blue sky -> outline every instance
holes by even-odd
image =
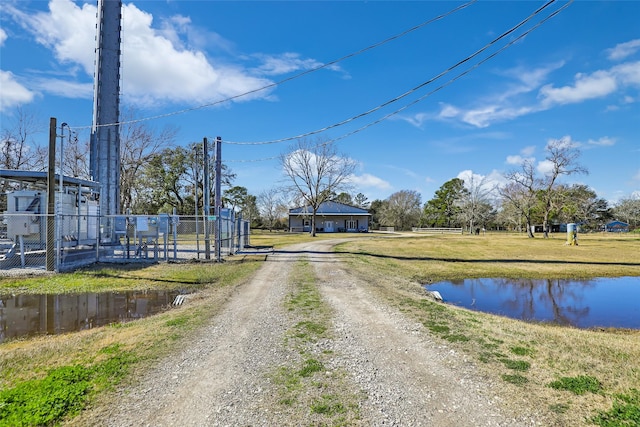
[[[281,184],[282,176],[276,157],[289,149],[294,141],[244,145],[239,142],[269,142],[301,135],[338,124],[407,94],[395,102],[309,138],[336,141],[339,152],[359,162],[352,180],[354,193],[363,192],[370,200],[382,199],[399,190],[417,190],[425,203],[445,181],[458,177],[500,184],[504,173],[518,168],[523,159],[533,159],[544,173],[544,147],[550,140],[562,139],[581,148],[580,162],[590,174],[564,178],[563,183],[586,183],[610,203],[640,193],[640,1],[582,1],[553,3],[527,23],[491,45],[492,41],[518,24],[545,3],[536,1],[477,1],[441,19],[422,25],[466,2],[398,1],[147,1],[123,2],[122,109],[131,108],[154,129],[169,125],[178,127],[177,145],[222,136],[224,161],[237,175],[236,185],[246,186],[252,195]],[[36,111],[46,127],[50,116],[67,123],[86,139],[91,122],[95,39],[95,2],[60,0],[45,1],[3,0],[0,4],[0,117],[5,127],[19,107]],[[279,84],[273,84],[346,56],[345,60]],[[354,54],[418,25],[416,29],[376,47]],[[487,46],[488,48],[456,68],[451,67]],[[210,104],[253,91],[247,95],[219,104]],[[533,27],[565,6],[557,15]],[[38,136],[45,145],[47,132]]]

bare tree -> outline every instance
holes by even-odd
[[[282,217],[283,211],[286,211],[286,206],[282,196],[282,189],[272,188],[260,193],[257,198],[257,201],[262,219],[265,226],[271,231]]]
[[[490,215],[493,210],[490,201],[489,203],[490,195],[493,190],[488,184],[486,176],[479,179],[472,172],[469,177],[463,181],[467,191],[463,193],[459,206],[461,211],[459,215],[463,222],[468,224],[470,233],[473,233],[476,224],[484,222]]]
[[[503,200],[503,206],[508,205],[520,214],[525,221],[528,237],[534,238],[532,227],[533,223],[533,216],[536,206],[537,201],[536,196],[537,189],[536,185],[535,168],[533,162],[529,160],[525,160],[522,164],[521,170],[508,172],[505,176],[509,183],[499,190]]]
[[[69,136],[64,135],[65,140],[64,145],[64,160],[63,173],[66,175],[87,180],[91,179],[90,176],[89,157],[90,153],[89,142],[88,140],[81,142],[76,132],[70,132]]]
[[[383,208],[381,214],[381,220],[383,224],[393,224],[394,228],[398,230],[408,230],[413,226],[417,225],[420,219],[421,211],[421,196],[417,191],[409,190],[401,190],[391,195],[386,199],[386,203]]]
[[[542,178],[537,178],[533,161],[528,160],[523,163],[520,171],[509,172],[504,176],[511,182],[500,190],[503,200],[515,207],[522,215],[527,223],[527,230],[529,237],[533,237],[532,226],[533,215],[538,211],[542,218],[544,237],[548,238],[549,228],[549,220],[553,212],[560,210],[562,203],[561,193],[557,189],[559,176],[580,173],[588,173],[586,169],[575,162],[580,154],[577,146],[566,136],[565,138],[550,140],[545,148],[547,155],[544,161],[538,165],[542,173]]]
[[[300,197],[311,210],[311,235],[316,236],[316,213],[321,204],[329,199],[332,194],[344,190],[348,187],[348,179],[352,174],[356,165],[355,161],[349,158],[338,155],[337,151],[333,143],[329,141],[318,141],[314,143],[306,139],[299,139],[289,152],[280,156],[280,160],[284,173],[290,180],[289,189]]]
[[[634,196],[633,195],[619,201],[615,206],[613,210],[614,214],[617,219],[622,220],[635,227],[640,226],[640,195]]]
[[[120,126],[121,161],[120,182],[120,202],[122,211],[134,205],[136,195],[140,192],[144,193],[145,189],[141,187],[140,177],[142,168],[148,163],[151,158],[163,149],[173,146],[178,129],[171,127],[166,127],[159,131],[150,128],[146,122],[131,121]],[[126,122],[134,116],[133,112],[129,112],[124,115],[123,121]]]
[[[0,167],[5,169],[20,170],[37,170],[41,171],[46,169],[47,150],[36,143],[33,138],[34,135],[45,131],[45,126],[39,123],[34,113],[19,107],[16,108],[13,120],[7,128],[3,127],[0,143]]]
[[[570,175],[578,173],[582,173],[587,174],[588,172],[585,168],[575,162],[580,155],[580,152],[576,145],[567,137],[559,139],[551,140],[546,147],[547,154],[545,164],[549,167],[540,181],[540,188],[539,195],[543,216],[543,229],[544,237],[548,239],[549,229],[549,218],[552,211],[559,208],[557,201],[561,199],[555,190],[558,183],[558,178],[563,175]]]

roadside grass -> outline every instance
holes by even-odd
[[[57,425],[74,417],[86,406],[108,402],[110,398],[109,393],[118,385],[138,376],[149,366],[178,347],[181,341],[197,331],[224,303],[235,287],[247,280],[263,263],[258,259],[245,259],[237,262],[197,265],[195,273],[181,265],[165,264],[134,268],[126,265],[121,273],[115,265],[84,274],[85,283],[81,287],[86,291],[107,290],[137,289],[140,280],[147,280],[150,288],[157,284],[164,287],[169,282],[174,289],[192,285],[196,276],[200,292],[191,295],[187,303],[157,315],[126,323],[119,323],[78,332],[5,341],[0,344],[0,425]],[[21,287],[41,293],[41,288],[34,278],[27,278]],[[94,276],[106,276],[113,282],[111,288],[100,281],[93,287]],[[58,282],[75,283],[76,277],[67,280],[63,276]],[[72,286],[63,286],[70,292],[76,289]],[[131,277],[127,287],[124,277]],[[31,288],[24,283],[35,283]]]
[[[359,419],[358,396],[350,390],[349,383],[346,378],[346,373],[339,369],[329,368],[333,353],[322,350],[318,343],[332,339],[331,326],[332,312],[322,299],[316,284],[316,278],[313,270],[307,260],[300,260],[294,267],[289,278],[291,289],[285,300],[285,307],[295,322],[293,327],[287,332],[285,344],[297,354],[298,362],[280,367],[270,376],[277,387],[277,403],[293,408],[295,413],[289,421],[293,424],[344,426],[351,425]]]
[[[640,238],[596,235],[581,236],[577,247],[566,246],[563,239],[533,239],[512,235],[493,235],[479,236],[441,235],[411,237],[362,239],[337,245],[334,250],[349,264],[352,271],[371,283],[371,288],[408,315],[413,317],[447,345],[467,353],[477,361],[477,368],[502,385],[505,398],[515,412],[524,405],[534,408],[546,408],[546,415],[553,425],[596,425],[607,426],[640,425],[640,330],[585,330],[540,323],[529,323],[434,302],[424,293],[423,284],[437,281],[487,277],[506,278],[575,278],[640,276]]]
[[[241,256],[227,260],[223,263],[218,264],[211,262],[160,263],[148,264],[131,263],[127,264],[99,263],[69,273],[49,274],[41,276],[13,277],[0,277],[0,294],[52,294],[94,292],[104,292],[153,289],[158,290],[188,289],[195,290],[214,284],[222,284],[234,281],[235,277],[243,274],[242,264],[258,264],[262,258],[257,256]]]

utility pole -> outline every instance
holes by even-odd
[[[203,140],[203,166],[204,176],[203,174],[204,186],[203,204],[204,214],[205,242],[205,259],[209,260],[211,258],[210,251],[210,232],[209,227],[210,205],[209,172],[209,158],[208,141],[206,137]]]
[[[215,173],[215,207],[216,223],[215,238],[217,261],[221,262],[221,210],[222,206],[221,187],[221,151],[222,141],[219,135],[216,139]]]
[[[55,170],[57,127],[57,119],[51,116],[50,121],[49,144],[48,161],[47,184],[46,239],[46,267],[47,271],[55,271],[55,235],[54,231],[55,227]]]

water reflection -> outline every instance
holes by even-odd
[[[26,295],[0,296],[0,342],[12,338],[42,334],[56,334],[87,329],[112,323],[129,321],[149,316],[169,307],[181,291],[137,291],[135,292],[67,294],[55,295]]]
[[[506,316],[518,319],[550,322],[582,328],[599,327],[608,327],[640,329],[640,277],[623,277],[580,280],[542,279],[470,279],[448,282],[443,282],[425,286],[427,290],[440,292],[446,302],[472,309]]]

